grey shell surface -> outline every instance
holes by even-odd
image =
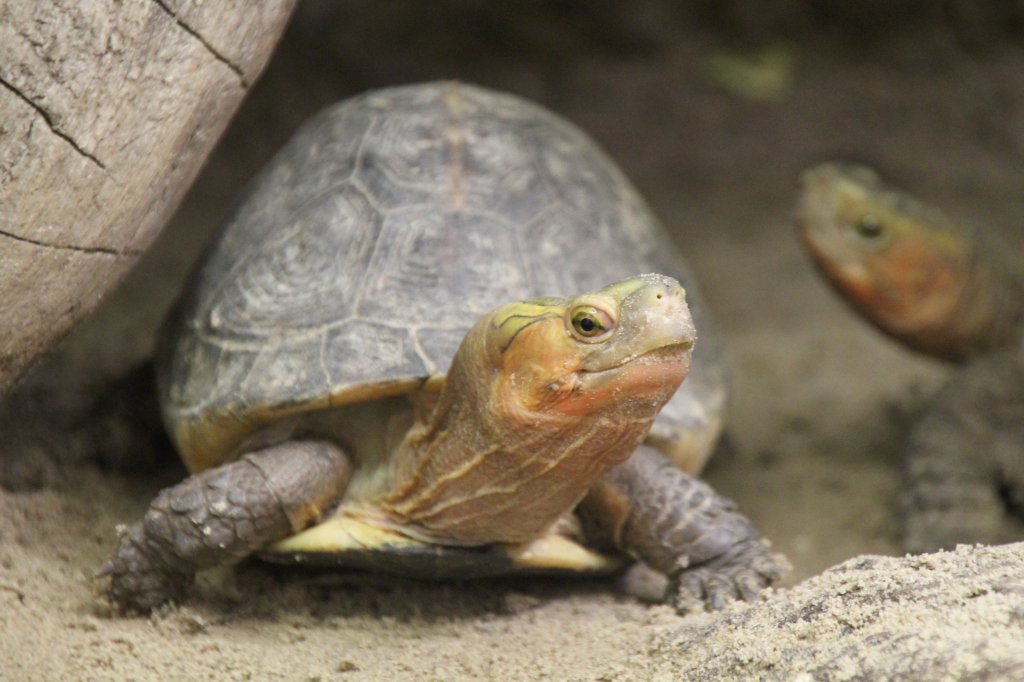
[[[458,83],[440,82],[375,91],[328,108],[306,124],[257,177],[195,274],[161,347],[163,415],[169,424],[209,417],[243,418],[252,411],[300,406],[330,395],[341,402],[367,388],[445,372],[463,336],[476,319],[502,303],[544,295],[572,296],[642,272],[659,272],[677,277],[684,284],[699,334],[691,375],[658,420],[664,436],[673,439],[683,430],[718,419],[725,397],[725,378],[716,338],[692,277],[676,249],[633,187],[593,141],[571,124],[526,100]]]

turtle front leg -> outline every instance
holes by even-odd
[[[1024,514],[1024,387],[1024,359],[996,355],[973,362],[957,372],[940,392],[911,434],[906,465],[907,490],[904,502],[906,520],[904,541],[906,550],[915,553],[954,548],[959,543],[1001,544],[1021,539]]]
[[[704,606],[718,610],[733,599],[753,600],[762,589],[777,580],[790,566],[781,555],[774,555],[747,518],[738,512],[733,502],[715,492],[710,486],[678,469],[654,448],[642,445],[628,460],[608,472],[579,505],[579,513],[587,534],[598,542],[635,555],[653,568],[666,574],[670,581],[665,599],[682,613]]]
[[[258,549],[312,524],[340,497],[350,479],[352,468],[348,456],[333,443],[312,440],[289,442],[250,453],[233,462],[196,474],[157,495],[143,519],[121,532],[118,546],[99,574],[110,578],[106,595],[118,610],[146,612],[166,601],[181,598],[198,570],[238,562]]]

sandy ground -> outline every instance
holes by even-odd
[[[864,57],[825,42],[790,45],[797,59],[791,86],[772,101],[757,101],[723,91],[699,76],[699,59],[724,45],[688,34],[669,50],[643,55],[584,49],[543,69],[513,54],[468,60],[457,49],[422,51],[424,42],[397,40],[395,26],[362,33],[360,24],[326,25],[306,9],[160,243],[107,305],[72,336],[43,370],[63,385],[93,385],[147,355],[158,322],[201,244],[223,217],[244,182],[301,120],[321,106],[369,87],[451,76],[533,97],[561,112],[593,134],[632,177],[682,246],[728,339],[735,372],[735,394],[728,429],[735,452],[713,464],[707,478],[742,508],[795,566],[790,585],[858,554],[898,554],[900,449],[912,416],[944,377],[946,369],[910,356],[862,325],[821,285],[795,240],[790,218],[799,170],[837,156],[876,163],[959,217],[983,219],[999,229],[1018,230],[1024,216],[1024,51],[993,47],[967,56],[930,35],[919,50],[889,49]],[[664,637],[687,623],[664,607],[644,604],[609,582],[518,581],[461,585],[424,585],[282,573],[252,564],[203,576],[192,600],[147,618],[114,618],[99,599],[93,575],[115,543],[114,525],[137,518],[158,489],[184,476],[177,463],[130,476],[87,462],[46,463],[46,446],[0,452],[6,487],[0,494],[0,678],[16,680],[216,679],[221,680],[537,679],[572,680],[643,679],[664,671]]]

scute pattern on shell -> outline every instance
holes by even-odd
[[[331,395],[338,401],[362,386],[419,378],[445,371],[464,333],[478,317],[502,303],[541,295],[565,295],[595,289],[625,277],[658,270],[683,282],[701,336],[691,377],[663,414],[668,422],[682,424],[703,408],[715,412],[724,398],[724,380],[715,340],[693,280],[673,246],[632,186],[589,138],[573,125],[522,99],[456,83],[442,82],[377,91],[328,109],[306,124],[253,183],[237,212],[209,252],[178,311],[174,329],[162,349],[165,416],[170,423],[205,415],[243,417],[251,410],[315,402]]]

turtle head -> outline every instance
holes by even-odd
[[[628,412],[649,413],[651,420],[676,391],[688,372],[695,332],[683,289],[676,280],[660,275],[644,275],[610,285],[601,290],[566,299],[542,299],[504,305],[482,322],[486,357],[495,373],[494,393],[497,409],[528,414],[579,418],[612,407]]]
[[[942,346],[954,344],[958,325],[963,322],[961,300],[972,276],[973,243],[969,236],[954,229],[941,213],[886,185],[873,170],[855,165],[823,164],[804,172],[796,219],[805,246],[829,281],[856,310],[886,333],[919,350],[941,356],[949,353]]]
[[[566,299],[545,298],[505,305],[480,319],[467,334],[453,360],[436,405],[406,436],[384,496],[374,504],[391,518],[401,520],[402,531],[452,544],[522,542],[536,537],[576,504],[603,473],[628,458],[647,435],[658,412],[673,395],[688,372],[695,335],[683,288],[673,278],[646,274],[590,293]]]

